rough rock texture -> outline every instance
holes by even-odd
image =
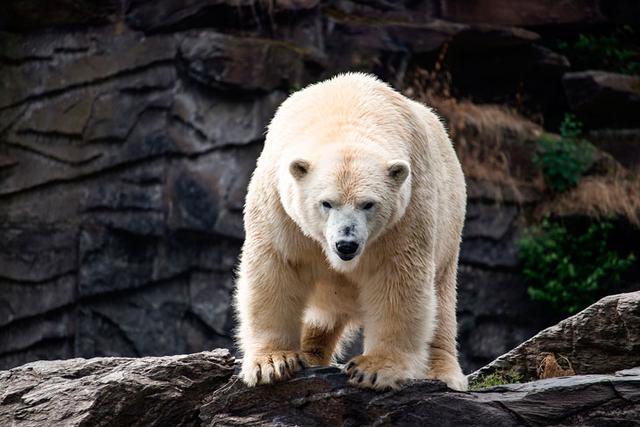
[[[114,426],[151,425],[198,425],[198,415],[200,403],[204,395],[226,383],[234,369],[234,360],[226,348],[213,351],[186,355],[139,359],[113,358],[75,359],[52,362],[34,362],[9,371],[0,371],[0,424],[22,426],[62,425],[67,426],[110,425]]]
[[[608,296],[579,313],[543,331],[469,376],[470,380],[499,371],[514,371],[526,378],[537,378],[537,371],[544,356],[550,353],[564,358],[577,374],[610,373],[633,366],[640,366],[640,291]]]
[[[640,76],[631,76],[601,71],[585,71],[581,72],[567,73],[563,76],[563,84],[569,104],[580,120],[595,128],[606,127],[636,127],[640,125],[638,114],[640,110]]]
[[[589,132],[588,139],[600,149],[607,152],[617,160],[622,165],[631,170],[640,170],[640,129],[602,129]]]
[[[562,425],[602,425],[606,423],[632,423],[640,421],[640,368],[618,372],[614,375],[594,375],[545,380],[531,383],[507,385],[472,393],[450,392],[443,383],[432,381],[416,381],[400,390],[384,393],[363,391],[346,384],[345,376],[334,368],[316,371],[279,386],[248,390],[234,377],[230,382],[207,397],[200,411],[202,426],[226,425],[313,426],[336,425],[477,426]]]
[[[234,361],[226,349],[171,357],[71,359],[66,361],[38,362],[0,372],[0,425],[38,426],[44,423],[66,426],[102,425],[119,426],[146,425],[170,426],[259,425],[287,426],[302,425],[419,425],[423,426],[464,425],[499,426],[532,425],[602,425],[606,423],[632,423],[640,421],[640,368],[624,370],[611,375],[588,375],[545,380],[531,383],[507,385],[472,393],[461,393],[448,390],[443,383],[434,381],[416,381],[399,390],[382,393],[362,390],[346,384],[346,376],[336,368],[312,369],[302,372],[293,380],[273,386],[248,389],[233,375]]]
[[[544,47],[538,30],[512,25],[581,23],[632,16],[633,3],[574,0],[553,6],[554,17],[538,13],[552,4],[548,1],[520,2],[521,17],[492,14],[497,19],[485,20],[480,14],[490,10],[506,10],[502,2],[467,2],[414,1],[286,0],[271,2],[251,0],[6,0],[0,6],[0,368],[13,367],[33,360],[77,357],[165,355],[232,346],[233,318],[230,307],[234,267],[243,237],[241,215],[245,189],[262,144],[265,126],[284,97],[307,83],[347,70],[371,71],[402,89],[411,67],[431,68],[440,52],[448,51],[447,65],[456,83],[455,92],[476,100],[502,101],[518,98],[530,109],[558,102],[560,75],[569,67],[566,58]],[[530,301],[518,269],[515,247],[528,207],[540,197],[534,192],[520,192],[481,181],[469,183],[469,214],[461,260],[459,312],[462,360],[466,371],[478,368],[556,320],[544,307]],[[526,169],[527,147],[513,130],[515,121],[508,117],[501,125],[510,144],[509,155]],[[473,114],[495,116],[495,110],[485,106],[468,116],[467,137],[484,140],[485,127],[474,124]],[[585,13],[569,15],[586,5]]]

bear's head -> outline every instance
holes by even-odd
[[[327,146],[304,157],[294,157],[287,162],[288,181],[286,210],[306,235],[320,243],[331,266],[337,271],[346,272],[353,270],[369,244],[394,225],[404,214],[408,205],[411,191],[410,178],[411,172],[409,162],[401,159],[389,159],[388,155],[362,145],[356,146]]]

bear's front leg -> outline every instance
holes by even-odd
[[[396,388],[407,380],[425,378],[428,358],[428,343],[433,333],[435,318],[435,299],[433,293],[433,276],[432,272],[416,273],[410,277],[395,270],[395,274],[388,274],[384,277],[375,278],[368,283],[362,283],[360,291],[360,303],[364,312],[364,354],[353,358],[345,365],[344,370],[349,377],[349,382],[356,386],[379,389]]]
[[[239,317],[239,339],[243,357],[243,361],[240,376],[247,385],[267,384],[286,379],[303,366],[303,359],[300,350],[300,341],[302,322],[302,317],[309,286],[302,282],[297,273],[274,252],[264,251],[258,252],[252,248],[244,248],[237,285],[236,306]]]

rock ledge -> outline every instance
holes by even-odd
[[[624,370],[611,375],[587,375],[549,379],[530,383],[505,385],[476,392],[462,393],[448,390],[443,383],[435,381],[415,381],[400,390],[381,393],[351,387],[337,368],[308,369],[292,380],[278,385],[248,389],[233,375],[235,361],[224,348],[210,352],[164,357],[74,359],[63,361],[35,362],[0,373],[0,425],[29,426],[51,424],[67,426],[102,425],[118,426],[143,425],[279,425],[420,425],[424,426],[467,425],[593,425],[640,421],[640,368]]]

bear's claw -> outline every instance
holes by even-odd
[[[356,386],[366,388],[371,388],[381,390],[392,388],[397,388],[410,377],[396,364],[389,358],[380,356],[371,356],[364,355],[355,357],[344,366],[343,370],[349,378],[349,383]]]
[[[288,379],[297,371],[305,366],[302,357],[298,352],[290,351],[271,351],[273,352],[264,353],[251,357],[246,357],[243,364],[240,376],[244,383],[251,387],[261,384],[269,384]]]

